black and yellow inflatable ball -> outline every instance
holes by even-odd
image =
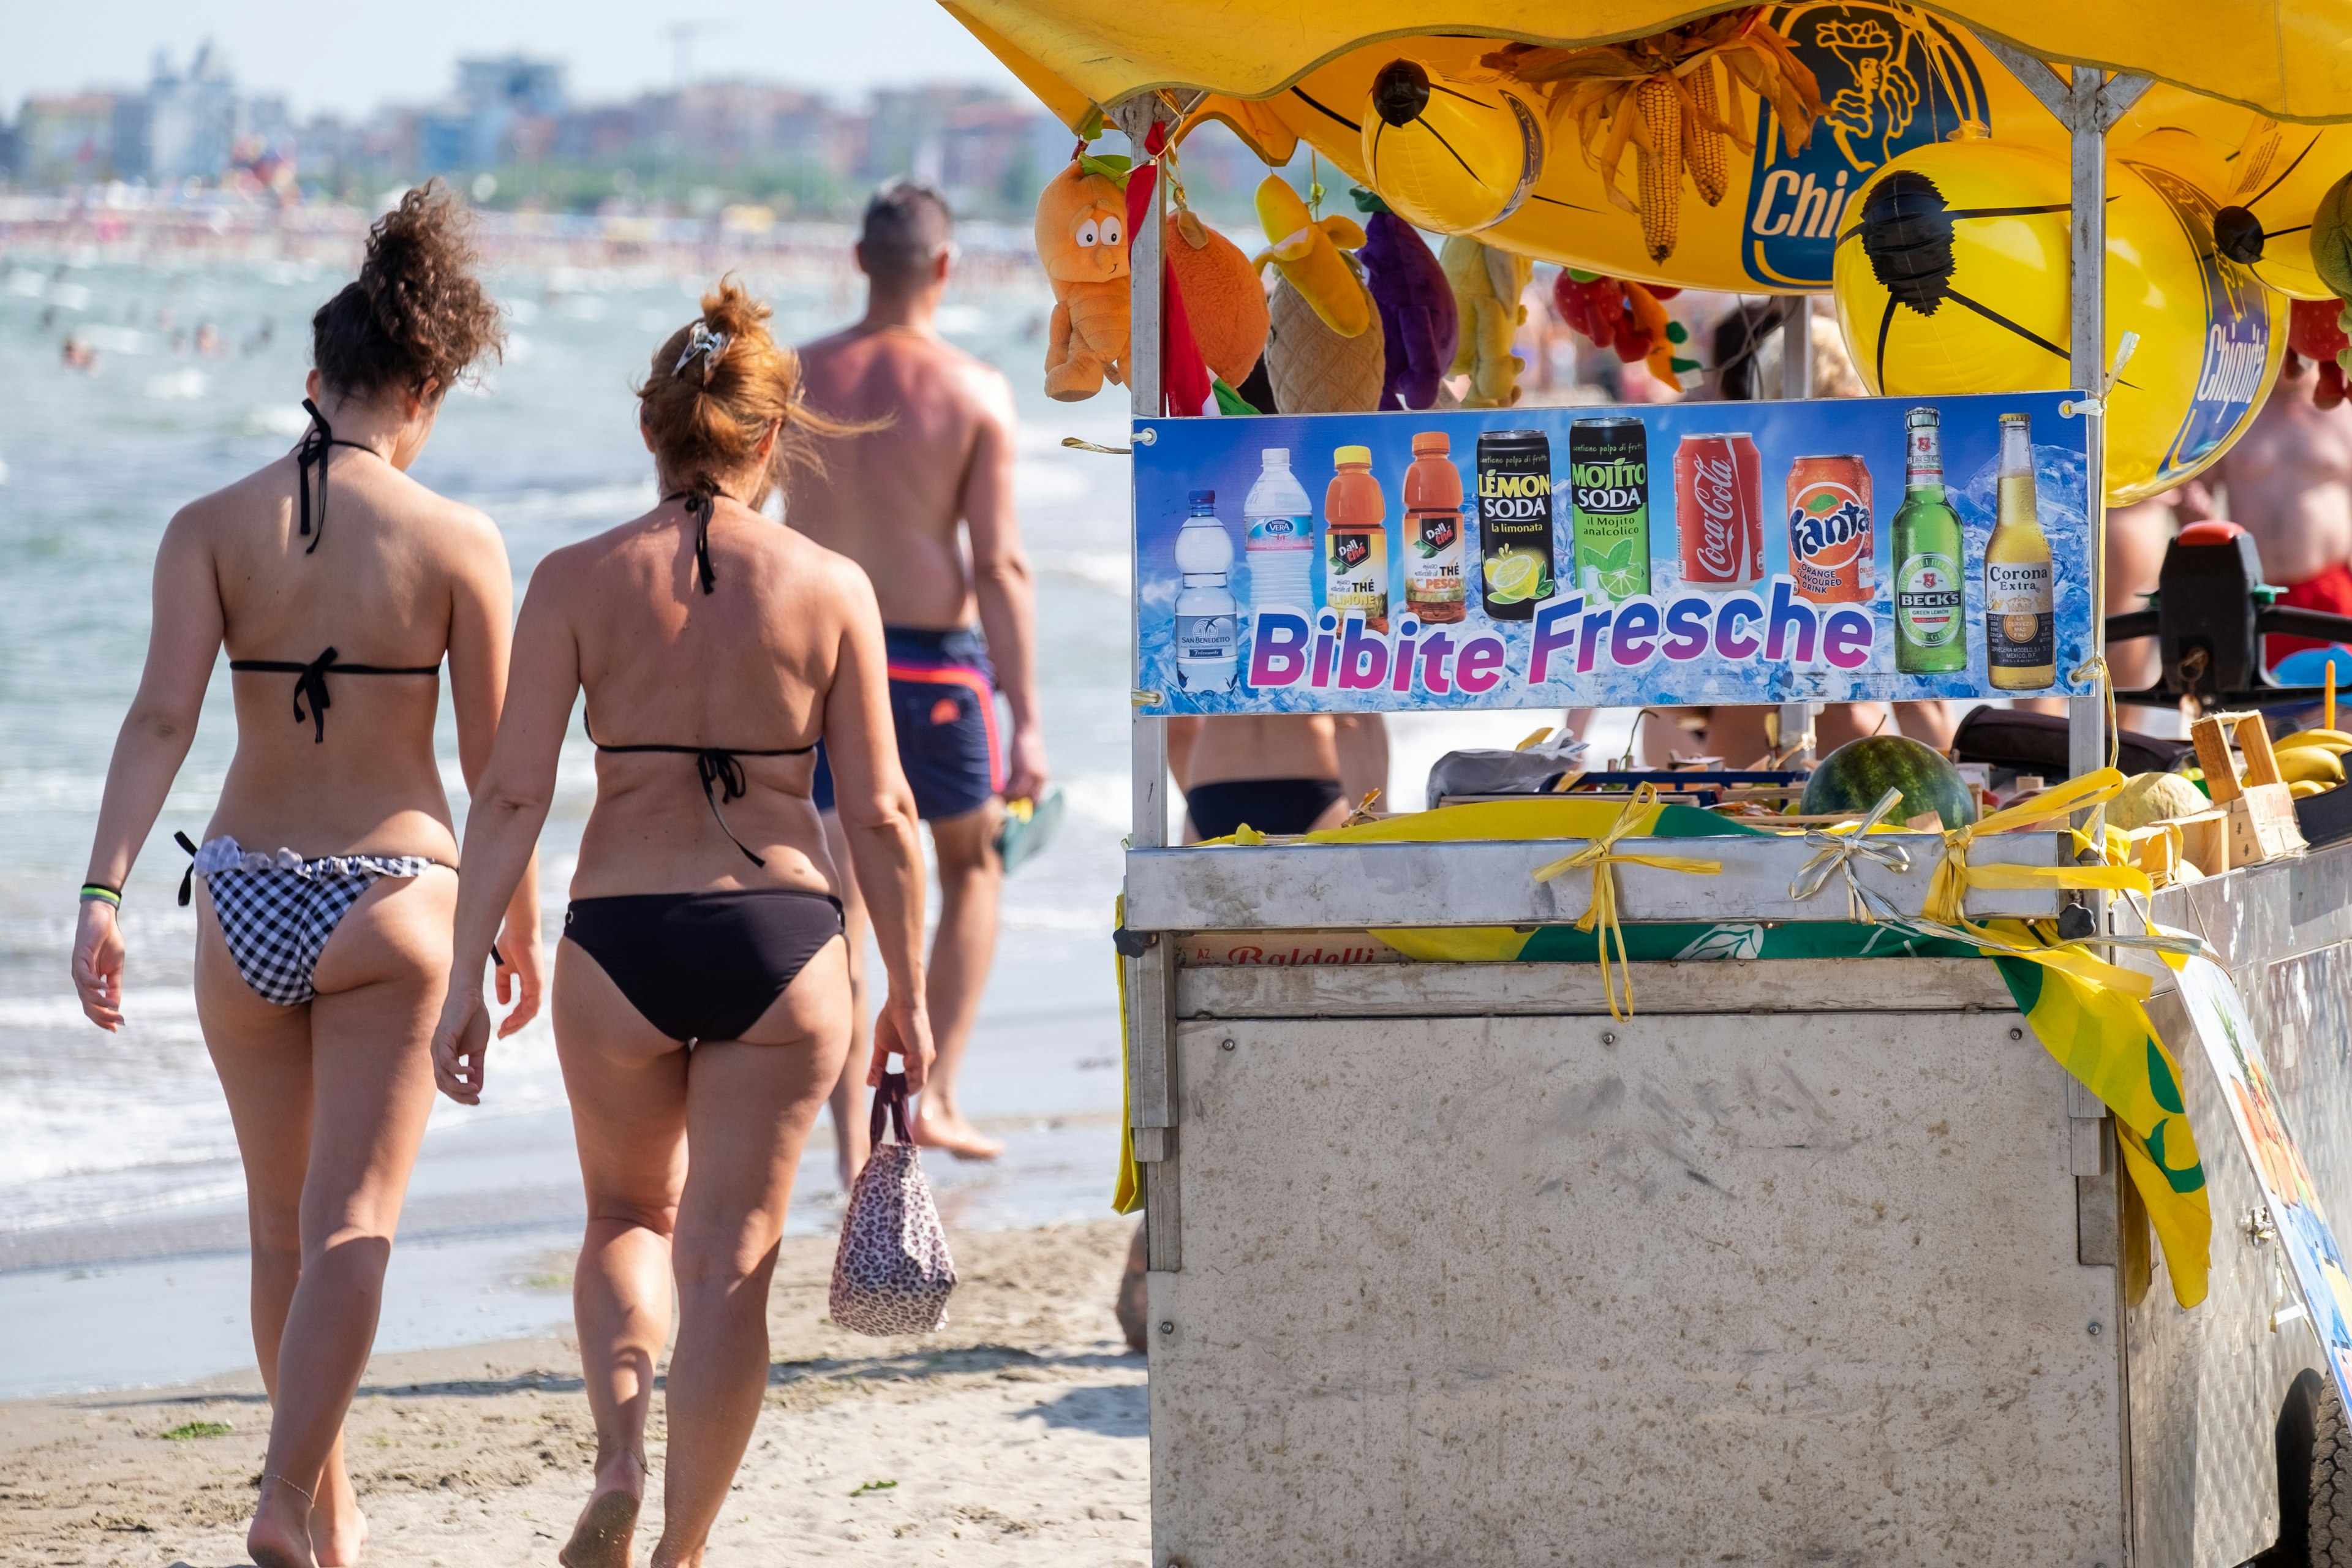
[[[1946,395],[2063,389],[2069,385],[2071,202],[2067,163],[2056,153],[1978,139],[1921,146],[1888,163],[1849,203],[1839,234],[1832,277],[1842,331],[1863,381],[1877,395]],[[2125,331],[2139,340],[2107,406],[2106,492],[2110,504],[2128,504],[2167,489],[2210,464],[2242,433],[2273,381],[2285,342],[2284,300],[2214,246],[2214,197],[2174,169],[2122,156],[2108,164],[2105,363],[2110,363]]]
[[[1546,119],[1512,84],[1452,79],[1410,58],[1397,58],[1382,68],[1374,79],[1361,120],[1361,153],[1369,182],[1392,210],[1418,227],[1446,234],[1472,233],[1502,220],[1520,207],[1542,173],[1549,137]]]

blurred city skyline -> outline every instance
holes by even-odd
[[[159,54],[184,68],[205,44],[235,72],[244,92],[280,100],[290,117],[363,118],[388,105],[430,101],[447,95],[451,58],[518,54],[562,63],[572,96],[583,101],[622,100],[696,81],[755,80],[799,87],[839,100],[855,100],[876,88],[947,82],[1021,94],[1017,80],[931,0],[865,0],[852,7],[800,1],[762,7],[696,0],[628,5],[578,0],[407,0],[392,14],[363,7],[326,7],[298,13],[219,0],[113,0],[100,7],[15,5],[7,21],[8,48],[0,51],[0,120],[14,120],[26,98],[143,88]]]

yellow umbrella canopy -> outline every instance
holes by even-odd
[[[1206,93],[1194,118],[1223,120],[1268,163],[1287,163],[1302,140],[1424,228],[1465,233],[1529,256],[1649,283],[1744,291],[1824,291],[1846,203],[1892,157],[1963,133],[2061,152],[2066,134],[1977,35],[2014,39],[2035,53],[2168,79],[2118,133],[2120,142],[2158,125],[2192,129],[2215,162],[2297,169],[2288,184],[2216,198],[2246,203],[2280,238],[2266,263],[2291,293],[2319,294],[2302,238],[2312,199],[2352,163],[2352,129],[2317,132],[2277,120],[2352,120],[2351,3],[2159,0],[2063,6],[1979,0],[1963,6],[1918,7],[1883,0],[1804,0],[1694,18],[1685,5],[1650,0],[1473,0],[1433,32],[1426,8],[1392,0],[1301,0],[1213,8],[1198,0],[942,0],[942,4],[1073,128],[1101,106],[1152,88]],[[1402,112],[1426,111],[1408,127],[1395,118],[1398,72],[1412,78]],[[1453,199],[1413,202],[1454,181]]]
[[[1153,87],[1199,89],[1242,100],[1272,97],[1319,67],[1365,45],[1438,36],[1485,38],[1570,47],[1642,37],[1701,15],[1682,0],[1456,0],[1435,28],[1424,0],[942,0],[942,4],[1059,113],[1091,103],[1107,105]],[[1968,0],[1923,7],[1952,23],[2011,42],[2043,58],[2147,75],[2285,121],[2328,121],[2352,119],[2352,6],[2340,0],[2109,0],[2054,5],[2046,0]]]

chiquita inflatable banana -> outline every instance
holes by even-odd
[[[1966,139],[1911,150],[1863,184],[1842,226],[1835,270],[1839,321],[1857,370],[1873,393],[1888,396],[2057,389],[2068,386],[2070,192],[2066,160],[2042,149]],[[2111,164],[2107,184],[2106,360],[2128,331],[2139,342],[2107,402],[2106,495],[2110,504],[2127,504],[2170,488],[2211,463],[2242,430],[2274,380],[2285,346],[2286,302],[2245,267],[2217,255],[2211,239],[2215,199],[2169,166],[2120,157]]]

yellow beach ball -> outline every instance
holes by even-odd
[[[2069,188],[2066,161],[2053,153],[1979,140],[1915,148],[1871,178],[1846,210],[1832,268],[1840,323],[1855,365],[1873,394],[1894,396],[2058,390],[2069,385]],[[2274,379],[2285,347],[2286,301],[2246,268],[2217,254],[2212,241],[2213,196],[2164,163],[2134,162],[2123,155],[2108,170],[2105,363],[2127,331],[2139,342],[2107,405],[2105,489],[2109,504],[2129,504],[2170,488],[2211,464],[2242,432]]]
[[[1486,227],[1518,210],[1542,173],[1549,139],[1546,119],[1514,85],[1454,79],[1402,57],[1388,63],[1375,75],[1360,120],[1360,150],[1370,184],[1394,212],[1419,227],[1446,234],[1470,233]]]

